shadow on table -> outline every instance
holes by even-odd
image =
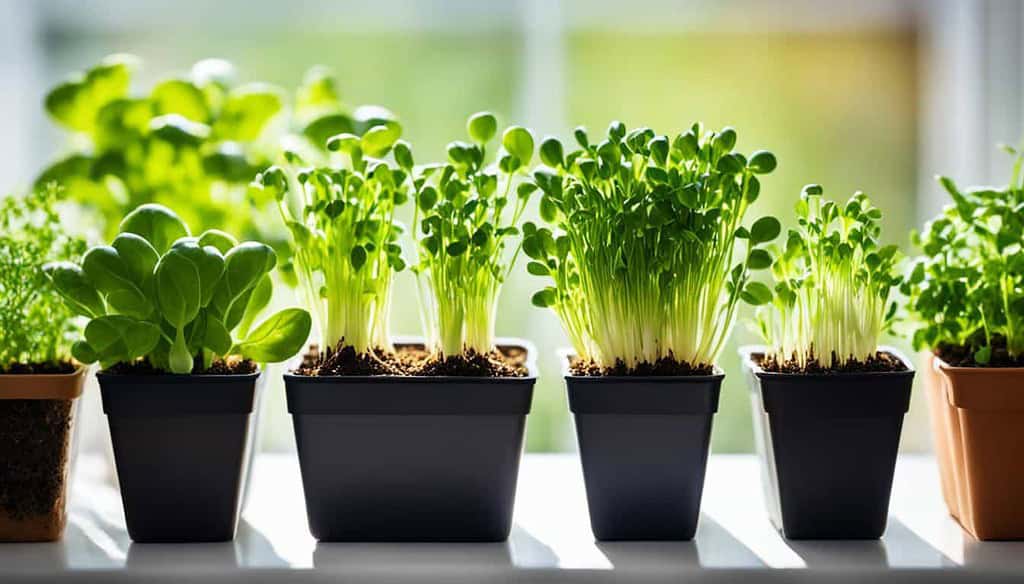
[[[240,520],[235,540],[226,542],[194,543],[131,543],[128,547],[126,567],[133,570],[149,572],[156,571],[176,571],[185,566],[198,571],[215,570],[226,568],[263,568],[286,567],[290,564],[277,554],[266,537],[246,521]]]
[[[890,517],[885,534],[881,540],[786,540],[787,545],[802,558],[808,568],[827,569],[841,569],[872,567],[893,568],[935,568],[955,566],[956,564],[913,532],[897,519]]]
[[[757,567],[765,565],[756,554],[710,517],[702,513],[695,540],[686,542],[647,541],[623,542],[597,542],[597,546],[616,570],[639,572],[657,572],[676,571],[697,568],[720,568]]]
[[[428,574],[431,581],[448,583],[506,581],[513,567],[509,541],[480,543],[362,543],[318,542],[313,553],[314,568],[324,573],[336,574],[343,579],[366,577],[383,577],[394,583],[421,581]]]
[[[1024,570],[1024,541],[979,541],[965,531],[963,535],[963,566],[970,568],[1005,569]]]

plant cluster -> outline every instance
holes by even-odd
[[[143,358],[154,368],[180,374],[206,371],[215,360],[235,356],[259,362],[283,362],[300,350],[308,338],[311,321],[307,311],[292,308],[279,311],[254,327],[255,320],[271,301],[273,289],[269,274],[276,264],[276,253],[266,244],[251,242],[240,243],[224,232],[211,230],[193,238],[187,225],[170,208],[148,203],[127,214],[120,225],[120,232],[111,244],[90,248],[79,263],[66,261],[49,264],[45,269],[57,291],[75,312],[90,318],[82,338],[71,347],[74,357],[85,364],[99,361],[105,369],[120,364],[131,365]]]
[[[507,250],[510,238],[519,234],[519,225],[531,194],[538,188],[530,182],[517,181],[517,177],[528,172],[534,153],[534,139],[529,130],[518,126],[509,127],[502,133],[501,146],[493,163],[488,164],[488,144],[497,134],[497,121],[494,115],[481,111],[468,119],[467,130],[471,142],[455,141],[447,146],[448,163],[426,165],[414,171],[412,157],[404,145],[395,151],[398,164],[413,177],[413,190],[416,204],[413,224],[417,228],[419,260],[413,269],[418,278],[421,312],[430,347],[443,358],[460,355],[486,355],[495,349],[494,321],[501,286],[515,263],[520,247],[517,240],[514,251]]]
[[[233,64],[216,58],[197,62],[187,76],[164,78],[142,95],[132,94],[130,84],[140,61],[130,55],[113,55],[52,89],[45,99],[45,109],[52,119],[72,133],[70,153],[43,171],[36,184],[58,181],[84,205],[98,212],[113,237],[118,220],[129,210],[150,202],[174,206],[189,200],[189,206],[180,207],[186,221],[193,226],[213,226],[246,236],[263,238],[252,213],[235,213],[236,208],[246,204],[247,186],[257,172],[268,167],[278,155],[283,141],[308,158],[323,157],[326,138],[345,131],[360,134],[374,126],[395,124],[393,114],[373,105],[350,111],[343,103],[330,72],[320,66],[309,70],[297,92],[290,110],[283,89],[261,82],[239,84]],[[257,209],[272,204],[271,200],[257,199],[252,201]]]
[[[0,373],[20,367],[46,370],[69,362],[70,337],[75,333],[74,313],[61,301],[44,273],[43,267],[47,262],[68,260],[80,256],[86,247],[84,240],[68,235],[62,227],[56,206],[64,194],[54,184],[22,196],[11,196],[0,201]]]
[[[407,172],[381,160],[393,147],[401,128],[391,124],[373,127],[361,136],[344,132],[326,141],[327,150],[339,153],[334,165],[309,168],[295,152],[287,152],[285,165],[271,167],[257,176],[252,186],[255,191],[267,193],[277,200],[281,216],[290,233],[294,270],[306,303],[318,321],[321,341],[328,353],[349,345],[359,354],[390,347],[388,318],[393,274],[406,268],[397,239],[404,229],[394,218],[396,208],[408,200]]]
[[[533,260],[526,267],[533,274],[552,278],[554,284],[533,295],[534,305],[553,308],[561,320],[579,357],[603,367],[633,370],[666,361],[710,371],[735,321],[738,301],[761,305],[771,300],[771,292],[764,284],[751,280],[751,271],[769,267],[772,259],[762,246],[780,233],[780,223],[773,217],[762,217],[746,228],[742,222],[761,189],[758,176],[774,171],[777,159],[768,151],[757,151],[748,157],[734,150],[738,136],[732,128],[705,133],[699,124],[671,139],[644,127],[629,132],[621,122],[613,122],[601,142],[592,143],[582,127],[574,131],[579,148],[567,154],[556,138],[546,138],[538,150],[545,167],[536,171],[534,180],[543,193],[540,205],[541,217],[556,230],[524,224],[523,252]],[[745,241],[743,252],[738,252],[738,240]]]
[[[913,242],[924,253],[916,262],[903,290],[909,298],[909,309],[918,327],[912,339],[916,349],[943,350],[964,355],[964,364],[989,365],[1021,364],[1024,359],[1024,196],[1023,153],[1012,151],[1016,158],[1011,182],[1003,188],[979,187],[962,190],[949,178],[940,177],[940,182],[954,200],[939,216],[925,225],[923,232],[913,234]]]
[[[892,326],[898,303],[890,298],[903,279],[896,271],[899,254],[896,245],[879,246],[881,213],[862,192],[856,192],[844,206],[823,199],[823,188],[818,185],[807,185],[803,190],[796,206],[798,229],[789,231],[783,249],[774,251],[777,256],[771,268],[775,284],[772,302],[758,310],[757,325],[768,347],[766,357],[778,364],[792,363],[799,371],[811,368],[843,368],[855,364],[863,364],[877,359],[879,337]]]

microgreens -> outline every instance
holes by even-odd
[[[394,123],[368,129],[361,137],[347,132],[331,137],[326,144],[328,151],[336,153],[335,165],[309,168],[295,153],[286,152],[286,164],[272,167],[258,175],[252,186],[256,191],[267,192],[276,198],[284,222],[290,232],[295,273],[302,288],[306,304],[319,322],[324,349],[328,351],[347,345],[362,353],[375,349],[390,350],[388,319],[393,274],[405,268],[397,239],[404,229],[394,218],[395,209],[408,199],[407,171],[393,167],[379,159],[390,151],[401,129]]]
[[[913,243],[923,251],[903,288],[909,297],[909,308],[919,327],[912,338],[916,349],[934,350],[945,345],[967,350],[979,366],[993,362],[993,340],[998,335],[1005,339],[1005,350],[1014,361],[1024,355],[1024,181],[1024,153],[1009,149],[1016,158],[1011,182],[1003,188],[983,187],[960,190],[950,178],[940,177],[939,181],[954,200],[938,217],[926,224],[922,234],[913,234]]]
[[[276,253],[265,244],[254,242],[237,243],[232,236],[220,231],[207,231],[193,238],[187,225],[167,207],[148,203],[127,214],[120,225],[120,232],[110,245],[94,247],[86,252],[80,264],[66,261],[49,264],[45,270],[60,294],[75,312],[90,318],[82,339],[72,346],[73,357],[84,363],[100,362],[105,369],[119,363],[130,364],[145,356],[154,368],[182,374],[192,373],[197,363],[201,369],[209,368],[215,357],[239,356],[261,362],[278,362],[293,356],[308,339],[311,322],[307,311],[292,308],[279,311],[253,328],[254,320],[270,302],[273,289],[269,274],[276,264]]]
[[[757,325],[768,346],[767,355],[781,363],[794,362],[802,369],[815,362],[824,367],[842,366],[852,362],[865,362],[877,355],[879,336],[891,327],[898,305],[889,298],[902,279],[895,270],[899,257],[896,245],[879,246],[881,212],[859,191],[843,206],[823,199],[821,185],[807,185],[803,190],[796,207],[799,229],[789,231],[785,245],[772,266],[775,288],[772,303],[758,310]]]
[[[749,229],[741,223],[760,191],[758,175],[773,172],[777,162],[771,152],[759,151],[748,157],[733,151],[738,135],[730,128],[704,134],[700,124],[670,140],[645,127],[628,132],[622,122],[611,123],[606,138],[594,145],[581,127],[574,132],[580,148],[566,155],[559,140],[548,137],[540,146],[540,158],[546,166],[535,173],[535,181],[543,192],[540,207],[541,217],[558,231],[525,224],[523,250],[532,260],[527,267],[531,274],[551,277],[555,283],[533,295],[534,305],[553,308],[559,316],[579,356],[609,368],[621,362],[631,368],[670,357],[695,367],[710,367],[720,353],[734,323],[738,300],[760,305],[771,300],[770,289],[750,279],[750,270],[768,268],[772,259],[760,245],[775,239],[781,227],[773,217],[758,218]],[[738,239],[746,240],[745,253],[735,259]]]
[[[64,195],[54,184],[22,196],[10,196],[0,200],[0,373],[15,364],[28,365],[54,364],[69,360],[70,337],[75,331],[74,314],[61,300],[44,274],[43,266],[48,262],[67,260],[80,256],[85,249],[84,241],[66,234],[62,227],[56,206]]]
[[[519,234],[518,226],[530,196],[537,189],[533,183],[516,181],[516,176],[526,173],[534,154],[534,138],[527,129],[513,125],[504,131],[495,163],[487,164],[487,145],[497,134],[497,120],[491,113],[481,112],[469,117],[466,128],[471,142],[456,141],[448,144],[448,163],[425,165],[414,170],[412,155],[407,144],[396,145],[396,160],[405,171],[412,174],[416,205],[414,223],[420,236],[418,241],[419,261],[414,267],[420,293],[421,311],[430,346],[444,356],[454,356],[469,352],[484,354],[494,350],[494,319],[501,286],[514,264],[520,247],[517,240],[514,251],[507,249],[510,238]]]

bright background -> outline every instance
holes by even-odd
[[[569,139],[572,127],[583,124],[596,134],[616,119],[671,135],[698,120],[715,129],[728,124],[738,129],[740,152],[764,147],[776,153],[780,168],[764,182],[759,210],[787,218],[803,183],[818,182],[836,199],[864,189],[885,212],[884,238],[907,248],[909,231],[944,204],[930,177],[940,171],[965,182],[1005,181],[1007,163],[995,150],[996,141],[1017,142],[1021,127],[1021,5],[1011,1],[865,1],[838,4],[809,1],[531,0],[377,0],[369,2],[155,0],[146,2],[43,0],[39,2],[0,0],[0,83],[0,109],[7,119],[0,140],[0,190],[23,189],[43,166],[64,150],[66,136],[45,118],[40,101],[50,85],[116,51],[141,56],[140,89],[163,77],[186,73],[193,62],[210,56],[234,61],[244,81],[264,80],[292,90],[310,65],[333,67],[348,104],[380,103],[398,114],[420,160],[442,156],[446,142],[463,138],[466,115],[487,108],[505,124],[516,123]],[[498,334],[531,339],[538,347],[541,372],[528,431],[528,448],[539,452],[575,448],[555,350],[567,343],[554,314],[531,307],[527,298],[543,283],[519,267],[504,290],[499,311]],[[719,363],[728,373],[713,435],[714,452],[752,450],[749,403],[736,356],[737,345],[755,340],[741,322]],[[273,386],[264,411],[263,446],[274,451],[295,448],[280,386]],[[403,273],[395,287],[394,333],[419,334],[411,276]],[[928,449],[926,413],[918,391],[904,432],[904,449]],[[99,448],[106,433],[93,393],[91,445]]]

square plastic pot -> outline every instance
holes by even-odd
[[[510,534],[517,478],[524,439],[525,419],[530,410],[535,377],[511,378],[362,376],[315,377],[286,374],[285,379],[288,407],[293,419],[310,530],[318,541],[504,541]]]
[[[788,374],[764,372],[754,358],[763,353],[763,347],[746,347],[741,350],[751,392],[757,451],[762,464],[762,478],[771,521],[789,539],[878,539],[884,534],[897,454],[904,415],[908,411],[914,372],[909,361],[892,348],[881,349],[898,357],[907,367],[907,371],[828,374]]]
[[[1024,368],[953,367],[936,357],[932,363],[942,383],[941,392],[934,396],[938,402],[937,441],[944,441],[948,446],[947,471],[951,476],[955,494],[955,504],[950,510],[965,530],[980,540],[1024,540],[1024,500],[1020,497],[1024,483],[1024,464],[1019,456],[1024,440]]]
[[[723,373],[705,376],[637,377],[565,376],[570,410],[574,417],[592,530],[597,540],[688,540],[693,539],[698,523],[713,416],[717,410]]]
[[[68,490],[77,443],[77,416],[87,370],[81,367],[69,374],[22,374],[0,375],[0,542],[39,542],[60,540],[66,527]]]
[[[236,533],[245,473],[251,448],[249,436],[257,383],[261,373],[243,375],[146,375],[98,374],[104,411],[108,419],[129,537],[136,542],[202,542],[231,540]]]

